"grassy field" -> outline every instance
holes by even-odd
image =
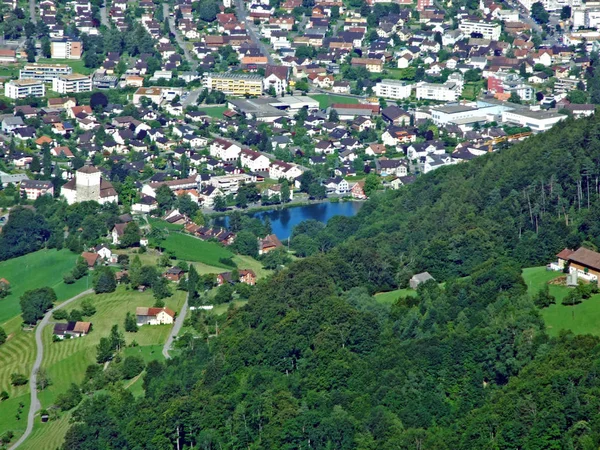
[[[71,66],[73,70],[73,73],[76,73],[84,75],[89,75],[95,70],[90,68],[85,67],[84,60],[52,59],[41,58],[36,62],[47,64],[61,64]]]
[[[0,263],[0,278],[6,278],[11,284],[11,294],[5,298],[0,300],[0,325],[20,314],[19,298],[25,291],[46,286],[52,287],[55,291],[59,300],[66,300],[86,289],[86,278],[70,285],[63,284],[62,276],[73,268],[77,259],[78,255],[66,250],[40,250],[40,251],[6,261]]]
[[[319,102],[319,108],[324,109],[334,103],[356,104],[359,103],[357,98],[341,96],[340,95],[320,94],[315,94],[308,96]]]
[[[116,323],[123,332],[123,322],[127,311],[134,313],[137,306],[151,306],[155,303],[151,291],[142,293],[135,291],[129,291],[120,286],[117,291],[109,294],[93,295],[88,297],[97,309],[96,314],[89,319],[93,324],[93,331],[87,336],[75,339],[71,339],[60,342],[52,342],[52,324],[45,329],[43,335],[45,351],[42,365],[47,371],[54,384],[39,394],[43,406],[48,407],[55,399],[57,394],[64,392],[72,382],[81,383],[87,366],[95,363],[95,349],[101,337],[107,336],[112,326]],[[141,327],[137,333],[124,333],[128,346],[135,340],[140,346],[126,350],[129,353],[138,353],[143,354],[145,360],[150,360],[152,355],[161,360],[160,346],[165,342],[172,326],[149,326]],[[174,295],[166,300],[166,306],[178,312],[185,301],[185,291],[176,291],[173,286]],[[80,300],[73,305],[69,305],[65,310],[69,311],[78,307]]]
[[[260,279],[272,274],[272,270],[265,269],[260,262],[249,256],[241,255],[235,255],[233,258],[234,263],[237,265],[238,269],[249,269],[253,270],[256,275],[258,279]]]
[[[185,234],[177,233],[171,233],[163,243],[164,248],[175,255],[177,259],[196,262],[200,262],[211,266],[218,267],[229,268],[218,260],[221,258],[231,258],[233,255],[230,251],[216,243],[204,241]]]
[[[223,112],[229,109],[225,106],[219,106],[211,107],[204,105],[199,105],[199,110],[204,111],[208,116],[213,118],[222,119],[223,117]]]
[[[589,334],[600,336],[600,294],[595,295],[579,304],[574,306],[565,306],[561,304],[562,299],[567,295],[570,289],[565,286],[549,285],[549,291],[556,299],[556,304],[540,310],[546,324],[547,333],[552,336],[557,336],[561,330],[566,329],[570,330],[576,334]],[[536,267],[523,269],[523,276],[528,288],[528,292],[532,295],[538,292],[545,284],[554,279],[564,275],[558,272],[549,271],[544,267]]]
[[[161,229],[165,229],[171,231],[179,231],[183,230],[183,225],[173,224],[163,220],[155,218],[148,218],[148,222],[152,227]]]
[[[400,289],[392,291],[380,293],[375,294],[375,298],[378,303],[385,304],[393,304],[401,297],[412,296],[416,296],[416,291],[407,287],[406,289]]]
[[[82,381],[87,366],[95,363],[96,347],[101,337],[107,336],[113,324],[118,324],[123,332],[123,321],[127,311],[134,312],[137,306],[153,306],[154,299],[150,291],[142,293],[120,287],[115,293],[88,296],[97,309],[96,314],[89,319],[93,324],[93,331],[84,337],[57,342],[52,341],[53,324],[49,324],[44,330],[43,336],[45,352],[42,367],[46,369],[53,384],[38,394],[43,409],[54,403],[57,395],[65,391],[72,382],[78,383]],[[136,347],[127,347],[123,352],[124,356],[139,355],[147,362],[153,359],[163,360],[162,347],[171,329],[171,325],[141,327],[137,333],[124,333],[127,345],[135,341],[140,345]],[[59,447],[69,426],[68,421],[69,414],[63,414],[58,420],[43,424],[37,418],[33,435],[25,442],[23,449],[53,449]],[[10,429],[17,432],[19,425],[24,430],[26,424],[22,418],[19,424],[13,419],[19,401],[26,401],[28,406],[29,395],[25,395],[0,404],[0,431]],[[173,286],[174,295],[166,300],[166,306],[178,312],[185,301],[186,292],[175,291]],[[143,393],[140,378],[126,384],[137,396]],[[82,300],[77,301],[65,309],[68,311],[77,308]],[[4,409],[8,414],[2,414]]]
[[[0,68],[0,77],[17,77],[19,74],[20,66],[18,65],[1,65]]]

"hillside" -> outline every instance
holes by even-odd
[[[63,448],[179,448],[368,449],[426,448],[447,449],[530,448],[597,448],[600,442],[597,392],[600,380],[593,375],[599,362],[600,339],[563,333],[551,338],[522,278],[522,267],[546,263],[563,245],[600,244],[597,170],[600,159],[600,119],[575,121],[502,152],[423,176],[411,187],[371,199],[355,219],[339,218],[320,231],[305,227],[299,246],[313,239],[320,252],[298,262],[257,286],[246,307],[229,312],[228,320],[217,339],[192,342],[181,356],[166,364],[154,364],[144,377],[145,398],[135,399],[128,392],[102,393],[88,398],[74,414],[76,422],[68,432]],[[426,283],[416,293],[389,306],[378,303],[371,293],[403,287],[411,274],[421,270],[428,270],[445,285]]]

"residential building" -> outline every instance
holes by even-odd
[[[47,195],[54,196],[54,188],[53,184],[49,181],[33,180],[23,180],[20,184],[20,191],[22,196],[25,194],[28,200],[35,200],[39,197],[43,195]]]
[[[138,326],[150,325],[173,324],[175,316],[175,312],[170,309],[165,307],[159,308],[137,307],[136,310],[136,320]]]
[[[44,82],[50,83],[59,76],[68,75],[73,74],[71,66],[60,64],[27,63],[20,71],[19,80],[27,79],[40,80]]]
[[[459,83],[453,82],[447,82],[443,84],[437,84],[423,82],[416,84],[416,99],[424,99],[440,101],[456,101],[459,97],[462,91],[462,87]]]
[[[259,152],[253,151],[249,149],[242,149],[240,155],[240,162],[243,167],[247,167],[250,171],[255,172],[265,172],[269,170],[270,161],[268,157],[263,154]]]
[[[373,89],[374,93],[377,97],[381,97],[389,99],[402,99],[409,98],[413,87],[404,81],[387,79],[383,79],[382,81],[377,83]]]
[[[88,92],[92,90],[92,79],[88,76],[77,74],[71,74],[69,75],[62,75],[54,78],[52,82],[53,86],[53,91],[63,94],[70,93]]]
[[[62,38],[58,39],[53,39],[51,42],[51,59],[70,59],[77,60],[81,59],[83,52],[83,48],[81,40],[75,40],[67,38]]]
[[[5,90],[5,96],[12,99],[19,99],[27,97],[43,97],[45,94],[45,86],[43,81],[30,79],[22,79],[20,80],[12,80],[4,84]]]
[[[283,245],[280,241],[275,234],[272,234],[267,236],[263,239],[258,238],[259,250],[259,255],[265,254],[275,249],[283,247]]]
[[[383,70],[383,64],[382,60],[375,58],[360,58],[354,57],[351,61],[351,65],[355,67],[365,67],[369,72],[374,73],[381,73]]]
[[[209,148],[210,155],[216,158],[220,159],[224,161],[236,161],[239,157],[242,149],[238,145],[221,138],[216,138],[211,144]]]
[[[480,21],[467,20],[463,20],[459,25],[459,29],[466,35],[470,36],[477,35],[481,35],[482,38],[486,39],[495,40],[495,41],[499,40],[501,32],[501,25],[497,23]]]
[[[91,331],[92,327],[92,323],[88,322],[76,322],[72,321],[67,323],[56,323],[53,330],[53,334],[59,339],[65,339],[68,335],[68,338],[74,338],[81,337],[87,335]]]
[[[204,87],[214,90],[218,90],[228,95],[240,96],[251,95],[260,96],[263,91],[263,76],[256,74],[222,73],[208,73],[203,76],[202,82]]]
[[[265,77],[262,82],[263,84],[263,90],[267,93],[272,87],[278,96],[282,94],[286,90],[288,85],[289,71],[289,67],[283,66],[267,65],[265,72]]]

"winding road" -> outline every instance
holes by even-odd
[[[29,381],[31,401],[28,417],[27,427],[25,433],[11,446],[9,450],[13,450],[20,446],[30,435],[33,430],[35,415],[41,406],[37,394],[37,372],[41,366],[43,358],[43,350],[42,333],[46,325],[48,324],[53,313],[80,298],[93,293],[93,289],[89,289],[61,303],[46,313],[43,318],[36,327],[35,336],[37,351],[36,358],[31,372]]]
[[[188,310],[188,306],[189,292],[188,297],[183,305],[179,314],[177,317],[173,327],[163,347],[162,353],[166,360],[170,358],[169,353],[173,342],[175,338],[178,334],[182,327]]]

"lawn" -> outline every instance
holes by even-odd
[[[416,291],[412,289],[409,288],[405,289],[400,289],[392,291],[380,293],[375,294],[375,298],[378,303],[385,304],[393,304],[401,297],[412,296],[416,296]]]
[[[78,255],[66,250],[40,250],[40,251],[6,261],[0,263],[0,278],[6,278],[11,284],[11,294],[5,298],[0,300],[0,325],[20,314],[19,298],[25,291],[46,286],[54,288],[59,301],[65,300],[74,296],[86,289],[86,279],[84,278],[71,285],[64,284],[62,276],[73,268],[77,259]]]
[[[540,310],[546,324],[546,330],[549,335],[553,336],[557,336],[562,329],[567,329],[576,334],[589,334],[600,336],[600,294],[595,295],[579,304],[574,306],[563,306],[560,301],[566,296],[570,289],[565,286],[549,285],[549,291],[556,299],[556,304]],[[533,295],[543,287],[549,281],[564,275],[558,272],[553,271],[549,271],[544,267],[536,267],[523,269],[523,277],[527,285],[529,294]]]
[[[84,60],[54,59],[41,58],[36,62],[46,64],[61,64],[71,66],[73,70],[73,73],[76,73],[84,75],[88,75],[92,73],[95,69],[85,67]]]
[[[16,65],[1,65],[0,68],[0,77],[18,77],[19,73],[20,66]]]
[[[218,261],[222,258],[229,258],[233,257],[233,253],[216,243],[204,241],[194,237],[180,233],[170,233],[168,237],[162,244],[166,250],[173,253],[177,259],[196,262],[200,262],[214,267],[231,268]]]
[[[341,96],[340,95],[320,94],[314,94],[309,96],[310,97],[319,102],[319,106],[321,109],[325,109],[334,103],[355,104],[359,103],[357,98]]]

